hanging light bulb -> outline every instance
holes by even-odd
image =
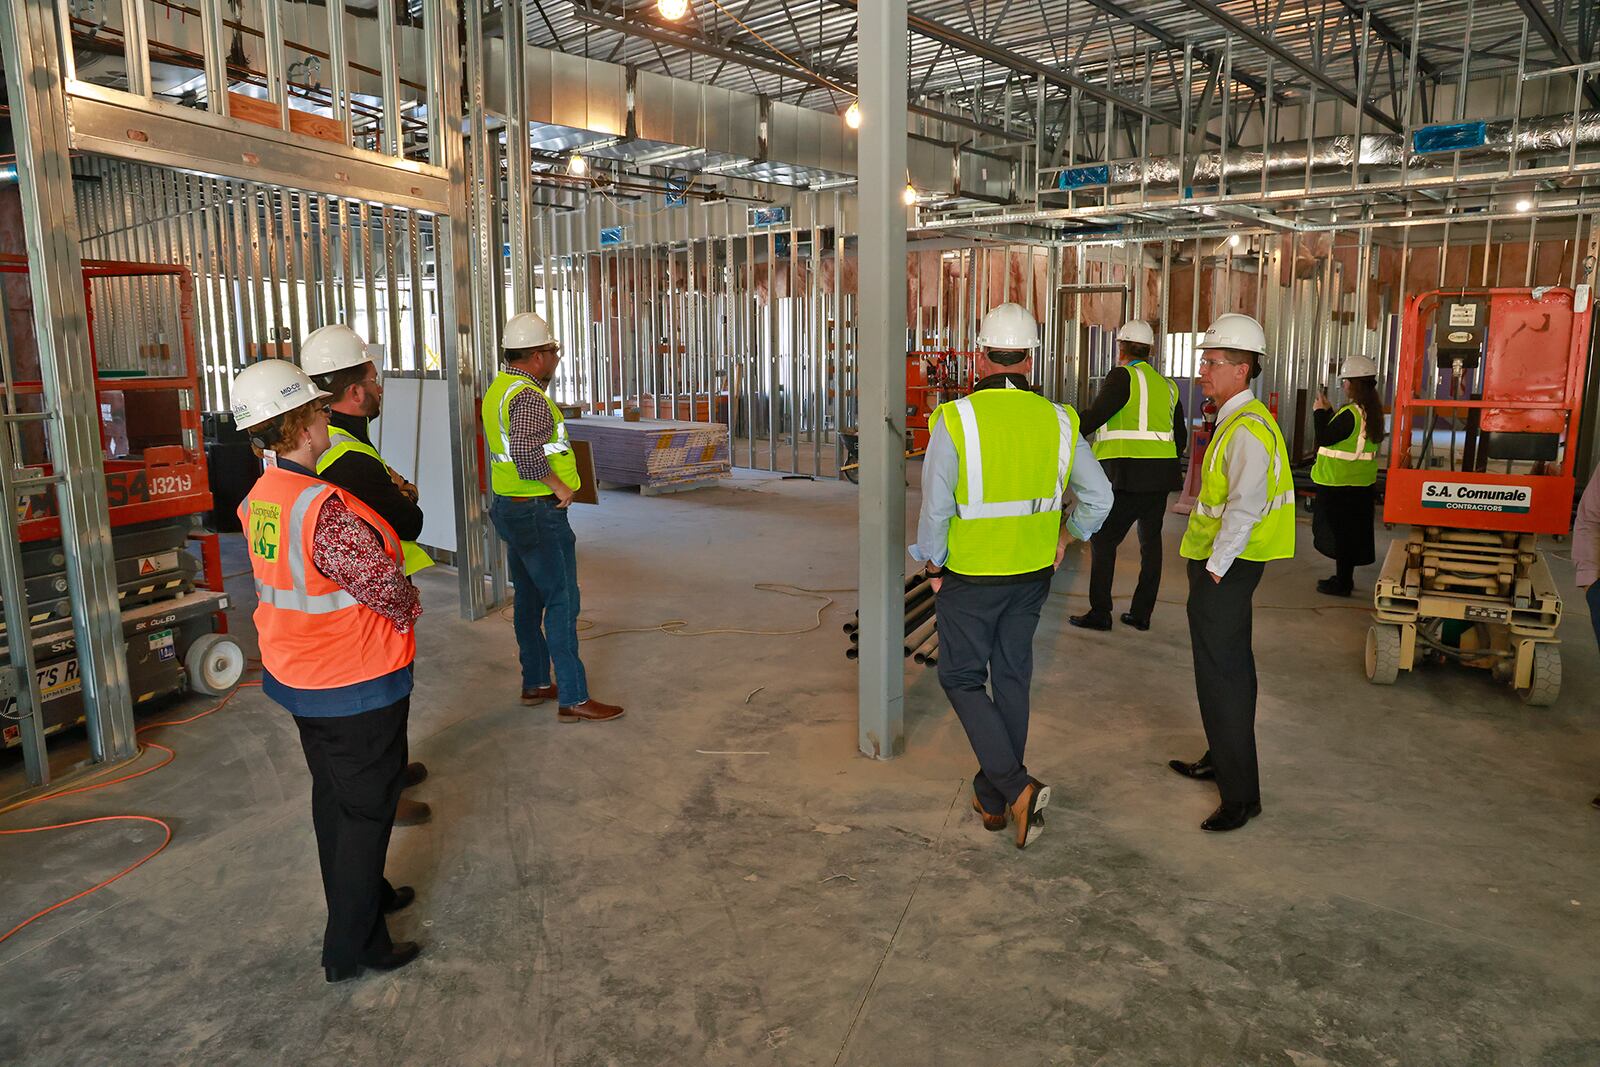
[[[659,14],[668,21],[680,21],[687,15],[690,5],[688,0],[658,0],[657,7]]]
[[[845,124],[852,130],[857,130],[861,127],[862,114],[859,101],[852,101],[844,113]]]
[[[1526,212],[1532,209],[1532,202],[1528,199],[1524,198],[1518,200],[1515,204],[1516,211],[1521,212]]]
[[[575,177],[583,177],[587,175],[588,171],[588,164],[586,158],[575,152],[569,158],[567,170],[569,174]]]
[[[908,206],[914,206],[918,203],[919,195],[914,185],[908,182],[902,194],[903,203]]]
[[[1234,248],[1238,248],[1241,244],[1241,237],[1236,234],[1229,236],[1229,245]]]

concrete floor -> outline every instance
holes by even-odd
[[[426,942],[425,958],[405,970],[330,988],[317,965],[322,911],[303,762],[289,717],[252,689],[211,719],[146,735],[178,750],[174,764],[139,781],[0,818],[4,828],[124,811],[159,815],[174,823],[173,845],[151,864],[0,944],[0,1063],[748,1065],[1443,1065],[1600,1064],[1599,815],[1587,803],[1600,782],[1599,661],[1583,614],[1566,624],[1566,694],[1557,708],[1531,712],[1481,674],[1439,670],[1378,690],[1361,677],[1362,610],[1317,596],[1307,527],[1299,560],[1272,566],[1257,598],[1265,815],[1235,835],[1198,832],[1215,792],[1171,775],[1164,760],[1201,752],[1172,520],[1165,600],[1150,633],[1085,634],[1065,626],[1086,581],[1087,556],[1070,555],[1041,628],[1030,768],[1057,789],[1045,837],[1024,854],[979,827],[966,802],[972,758],[930,671],[909,669],[907,756],[878,764],[855,755],[854,667],[842,657],[853,593],[839,594],[817,631],[793,636],[622,634],[585,644],[595,695],[630,706],[621,723],[560,727],[552,709],[517,705],[513,634],[504,620],[459,621],[452,572],[428,572],[411,741],[433,775],[415,794],[435,806],[432,826],[396,831],[389,873],[421,894],[393,929]],[[682,618],[697,628],[803,629],[819,603],[752,590],[757,581],[836,589],[855,585],[854,487],[742,474],[726,487],[652,499],[621,491],[576,514],[587,615],[600,631]],[[111,873],[153,845],[153,833],[112,824],[0,842],[0,928]],[[1130,539],[1119,586],[1132,581]],[[9,761],[0,796],[21,772]]]

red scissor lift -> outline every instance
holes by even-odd
[[[1538,535],[1567,536],[1571,529],[1581,408],[1593,310],[1590,286],[1559,287],[1462,289],[1421,293],[1409,303],[1403,322],[1384,513],[1386,524],[1411,527],[1407,537],[1392,541],[1375,589],[1375,620],[1366,639],[1366,672],[1372,682],[1388,685],[1429,658],[1490,670],[1497,681],[1510,683],[1528,705],[1551,705],[1561,690],[1561,666],[1557,635],[1563,602],[1538,546]]]
[[[213,509],[199,415],[200,384],[194,333],[194,282],[189,270],[174,265],[86,260],[83,265],[107,494],[129,676],[136,705],[188,689],[218,696],[236,686],[245,664],[243,650],[226,632],[225,597],[218,534],[199,529],[195,518]],[[35,684],[47,734],[82,722],[83,707],[55,488],[47,485],[22,499],[19,528],[35,665]],[[110,297],[118,279],[171,279],[181,351],[161,369],[104,370],[94,340],[96,300]],[[23,476],[48,474],[43,425],[35,420],[22,431]],[[17,411],[42,411],[44,406],[42,382],[25,378],[17,345],[12,348],[20,379],[11,386]],[[28,272],[24,257],[0,255],[0,276]],[[10,747],[22,740],[19,724],[0,723],[0,746]],[[199,545],[201,563],[185,550],[189,540]],[[139,351],[166,355],[161,345],[147,345]],[[10,640],[0,622],[0,646]]]

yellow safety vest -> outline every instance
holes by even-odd
[[[542,482],[521,477],[510,454],[509,439],[509,416],[511,402],[516,395],[528,389],[533,389],[548,406],[553,418],[551,439],[542,446],[552,471],[575,492],[581,485],[576,460],[561,412],[545,391],[527,376],[502,371],[492,382],[484,397],[481,413],[489,455],[492,487],[496,495],[510,497],[527,497],[551,495],[554,491]]]
[[[1177,456],[1174,426],[1174,413],[1178,397],[1177,385],[1160,374],[1145,361],[1139,360],[1125,366],[1129,376],[1129,399],[1095,434],[1093,452],[1097,459],[1127,458],[1148,459],[1171,459]]]
[[[1202,561],[1210,557],[1230,490],[1224,458],[1228,442],[1234,433],[1242,431],[1251,434],[1266,448],[1270,460],[1266,508],[1239,557],[1257,562],[1293,557],[1295,542],[1294,486],[1287,451],[1281,431],[1267,407],[1254,398],[1224,420],[1209,443],[1203,459],[1201,488],[1180,546],[1181,556]]]
[[[372,446],[364,443],[344,429],[336,426],[329,426],[329,436],[333,444],[317,461],[316,470],[319,475],[325,472],[334,462],[347,453],[354,452],[370,456],[388,469],[392,469]],[[432,558],[414,541],[402,541],[404,573],[409,576],[434,565]]]
[[[947,569],[960,574],[993,576],[1027,574],[1053,566],[1059,535],[1064,491],[1071,473],[1078,434],[1078,414],[1070,407],[1056,404],[1030,391],[994,387],[939,406],[929,426],[945,425],[957,452],[956,515],[949,524]]]
[[[1379,445],[1368,440],[1365,413],[1360,404],[1346,404],[1334,417],[1351,410],[1355,421],[1354,433],[1334,445],[1319,447],[1311,475],[1316,484],[1330,486],[1368,486],[1376,483]]]

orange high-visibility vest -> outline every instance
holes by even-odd
[[[258,631],[264,669],[280,684],[300,691],[337,689],[379,679],[409,666],[415,658],[415,632],[398,633],[390,620],[367,608],[312,564],[314,530],[322,507],[335,497],[380,534],[388,557],[401,569],[403,548],[391,525],[351,494],[323,480],[268,466],[239,507],[259,602],[253,617]]]

